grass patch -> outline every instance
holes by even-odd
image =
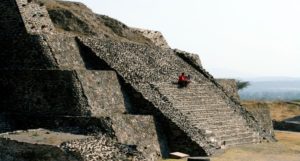
[[[272,120],[281,121],[285,120],[286,119],[295,117],[300,115],[300,106],[295,104],[296,105],[286,103],[284,102],[265,102],[266,104],[270,109],[271,116]],[[259,104],[263,102],[253,101],[243,101],[242,104],[247,107],[257,107],[258,105]]]
[[[300,133],[284,132],[276,131],[275,133],[278,140],[278,142],[269,143],[255,144],[244,145],[225,150],[225,153],[219,156],[215,157],[210,160],[214,161],[246,161],[244,160],[251,161],[273,161],[278,160],[299,161],[300,155]]]

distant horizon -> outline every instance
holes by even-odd
[[[125,1],[115,0],[104,0],[100,1],[90,0],[75,0],[85,4],[97,13],[107,15],[124,23],[128,26],[147,29],[161,31],[171,47],[198,54],[200,57],[205,68],[216,77],[244,77],[248,76],[252,77],[271,76],[300,77],[300,21],[297,21],[300,14],[300,1],[296,0],[254,0],[250,1],[230,0],[225,1],[221,0],[213,0],[207,1],[191,0],[187,1],[177,0],[166,0],[162,1],[158,0],[129,0]],[[224,73],[223,69],[227,69]]]
[[[218,79],[237,79],[242,80],[260,81],[264,81],[275,80],[279,81],[284,80],[282,81],[293,80],[300,80],[300,76],[295,76],[277,75],[259,75],[243,73],[240,71],[232,71],[228,69],[215,69],[217,68],[208,69],[204,68],[214,77]]]

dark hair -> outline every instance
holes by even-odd
[[[181,72],[181,75],[185,75],[184,71],[182,74]]]

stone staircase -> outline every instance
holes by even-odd
[[[211,131],[214,135],[216,140],[223,148],[226,147],[239,144],[254,143],[259,142],[260,138],[257,132],[252,129],[250,129],[245,120],[236,112],[225,103],[220,96],[208,89],[213,85],[208,82],[203,83],[193,82],[186,88],[179,88],[175,85],[171,83],[162,83],[158,85],[159,91],[172,103],[174,108],[175,108],[181,112],[187,117],[189,122],[191,122],[193,126],[200,129],[204,129],[207,131]]]
[[[230,99],[227,94],[214,83],[212,79],[206,77],[206,75],[189,65],[170,50],[163,50],[159,48],[151,47],[144,45],[125,42],[116,42],[105,39],[78,37],[78,43],[88,48],[100,59],[113,69],[128,83],[147,100],[153,104],[163,115],[175,124],[193,141],[209,155],[215,154],[221,148],[227,147],[232,145],[258,142],[264,136],[264,132],[252,115],[246,111],[238,104]],[[178,89],[177,86],[170,82],[177,80],[177,75],[183,72],[192,75],[194,82],[186,89]]]

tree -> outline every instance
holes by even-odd
[[[237,80],[237,86],[238,90],[241,90],[249,86],[251,84],[247,81],[245,81]]]

